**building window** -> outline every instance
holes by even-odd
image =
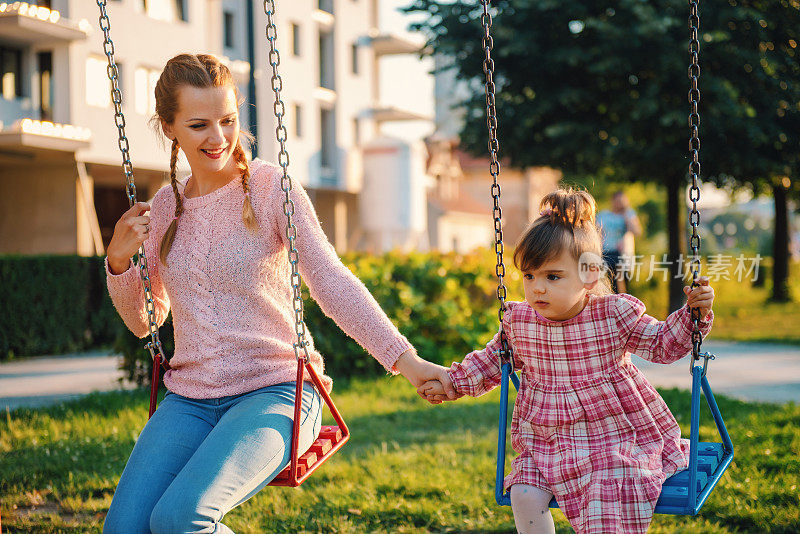
[[[135,93],[135,109],[137,113],[145,115],[151,115],[155,113],[155,87],[160,75],[158,70],[145,67],[138,67],[135,71],[134,75]]]
[[[351,48],[352,73],[352,74],[357,75],[359,74],[358,49],[357,43],[352,43]]]
[[[0,72],[3,76],[0,79],[2,97],[7,100],[12,100],[22,96],[22,55],[21,50],[9,47],[0,46]]]
[[[358,146],[360,142],[360,122],[358,118],[354,118],[352,122],[353,126],[353,145]]]
[[[53,89],[52,66],[52,52],[40,52],[37,54],[38,72],[38,80],[40,100],[40,120],[53,121]]]
[[[224,37],[224,46],[230,48],[235,48],[234,37],[234,13],[225,11],[224,14],[224,21],[223,25]]]
[[[318,0],[318,9],[325,11],[332,14],[334,13],[334,0]]]
[[[150,17],[155,19],[169,22],[180,21],[188,22],[188,12],[186,4],[186,0],[140,0],[139,8]]]
[[[107,74],[107,67],[108,63],[106,58],[102,58],[98,57],[89,57],[86,61],[86,86],[85,91],[87,104],[93,106],[106,108],[111,105],[111,84]]]
[[[292,23],[291,27],[292,37],[292,48],[294,56],[301,56],[301,32],[299,24]]]
[[[302,137],[303,128],[302,127],[302,107],[298,104],[294,104],[294,114],[295,136],[298,138]]]
[[[333,32],[323,33],[319,33],[319,86],[325,88],[335,90],[334,80],[335,78],[334,74],[335,70],[334,60],[335,60],[334,54],[333,37]]]
[[[335,132],[335,119],[334,110],[322,108],[320,115],[320,174],[322,181],[329,184],[336,181],[335,168],[335,153],[336,149]]]

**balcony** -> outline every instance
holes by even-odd
[[[14,123],[10,128],[6,128],[0,122],[0,147],[17,148],[35,148],[40,149],[73,152],[90,146],[91,133],[89,129],[82,127],[66,124],[60,124],[47,121],[42,121],[25,118]]]
[[[395,55],[402,54],[418,54],[425,51],[424,42],[418,41],[394,34],[381,34],[376,30],[372,30],[368,36],[360,38],[359,44],[371,46],[377,56]]]
[[[68,20],[62,19],[59,12],[54,10],[29,4],[25,2],[15,2],[11,3],[1,2],[0,7],[0,37],[16,44],[35,45],[62,43],[85,39],[88,33]]]
[[[371,119],[377,122],[400,121],[432,121],[433,117],[405,110],[390,106],[382,106],[380,107],[374,107],[363,110],[359,115],[362,118],[366,118]]]

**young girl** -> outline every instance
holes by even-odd
[[[574,529],[580,533],[634,533],[647,531],[664,479],[688,466],[688,442],[681,439],[678,424],[657,392],[631,362],[630,353],[658,363],[672,363],[692,351],[690,306],[700,308],[702,335],[711,329],[714,291],[703,278],[695,289],[684,288],[689,302],[662,322],[644,314],[645,306],[628,294],[613,295],[602,272],[601,239],[595,224],[595,201],[587,192],[570,190],[552,192],[541,201],[542,215],[529,226],[517,245],[513,260],[524,276],[525,302],[507,302],[502,326],[513,353],[516,369],[523,371],[512,420],[512,445],[519,454],[514,460],[504,486],[510,488],[515,523],[520,533],[555,532],[548,505],[553,494]],[[417,390],[432,403],[441,403],[448,388],[453,387],[459,395],[481,396],[500,382],[501,369],[497,353],[501,345],[499,332],[485,348],[471,353],[460,363],[454,363],[442,381],[429,381]]]
[[[164,378],[168,393],[139,436],[119,482],[104,525],[104,532],[140,533],[233,532],[220,521],[229,510],[247,500],[274,478],[289,462],[297,362],[292,345],[296,341],[281,168],[262,161],[247,161],[240,139],[237,91],[229,70],[211,55],[178,55],[167,63],[155,88],[157,124],[172,144],[171,185],[158,191],[151,204],[137,203],[119,219],[107,251],[107,282],[114,305],[130,330],[140,338],[148,334],[148,321],[139,273],[129,260],[144,241],[159,325],[172,310],[176,349]],[[320,307],[389,371],[402,373],[415,387],[430,379],[444,379],[447,370],[421,359],[388,319],[360,281],[344,266],[323,234],[313,208],[301,186],[295,181],[292,192],[300,271]],[[320,397],[309,381],[305,386],[298,449],[305,451],[319,434],[321,419]],[[183,151],[193,172],[185,183],[178,183],[175,170],[179,149]],[[322,357],[310,344],[310,360],[329,391],[332,380],[323,374]]]

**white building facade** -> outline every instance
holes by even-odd
[[[0,112],[0,253],[57,253],[102,254],[120,214],[127,209],[118,140],[96,3],[85,0],[41,0],[30,3],[0,3],[0,54],[2,73]],[[308,189],[327,235],[339,251],[366,246],[371,230],[364,228],[364,208],[359,206],[362,191],[382,169],[365,174],[364,147],[391,135],[412,147],[432,130],[432,101],[388,102],[381,96],[385,89],[433,87],[429,66],[417,59],[422,40],[381,29],[387,8],[377,0],[278,0],[276,18],[291,175]],[[115,58],[119,69],[126,131],[140,199],[150,198],[166,179],[169,158],[167,148],[148,123],[154,112],[153,89],[163,64],[179,52],[210,53],[224,59],[234,73],[242,98],[241,121],[258,139],[254,154],[266,160],[277,160],[271,77],[262,2],[253,0],[107,0]],[[409,214],[400,233],[424,235],[424,210],[412,206],[425,182],[422,152],[407,149],[415,175],[406,181],[418,190],[408,194]],[[426,245],[423,240],[402,236],[382,248]],[[383,63],[401,60],[412,58],[405,68],[382,68]],[[184,161],[178,164],[183,174],[189,171]]]

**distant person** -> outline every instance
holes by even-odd
[[[597,216],[597,223],[601,230],[603,241],[602,245],[604,258],[611,275],[612,289],[617,293],[623,293],[627,292],[626,281],[626,274],[631,267],[634,251],[634,237],[642,235],[642,226],[635,212],[630,206],[628,198],[622,190],[618,190],[612,195],[611,210],[601,210]]]

